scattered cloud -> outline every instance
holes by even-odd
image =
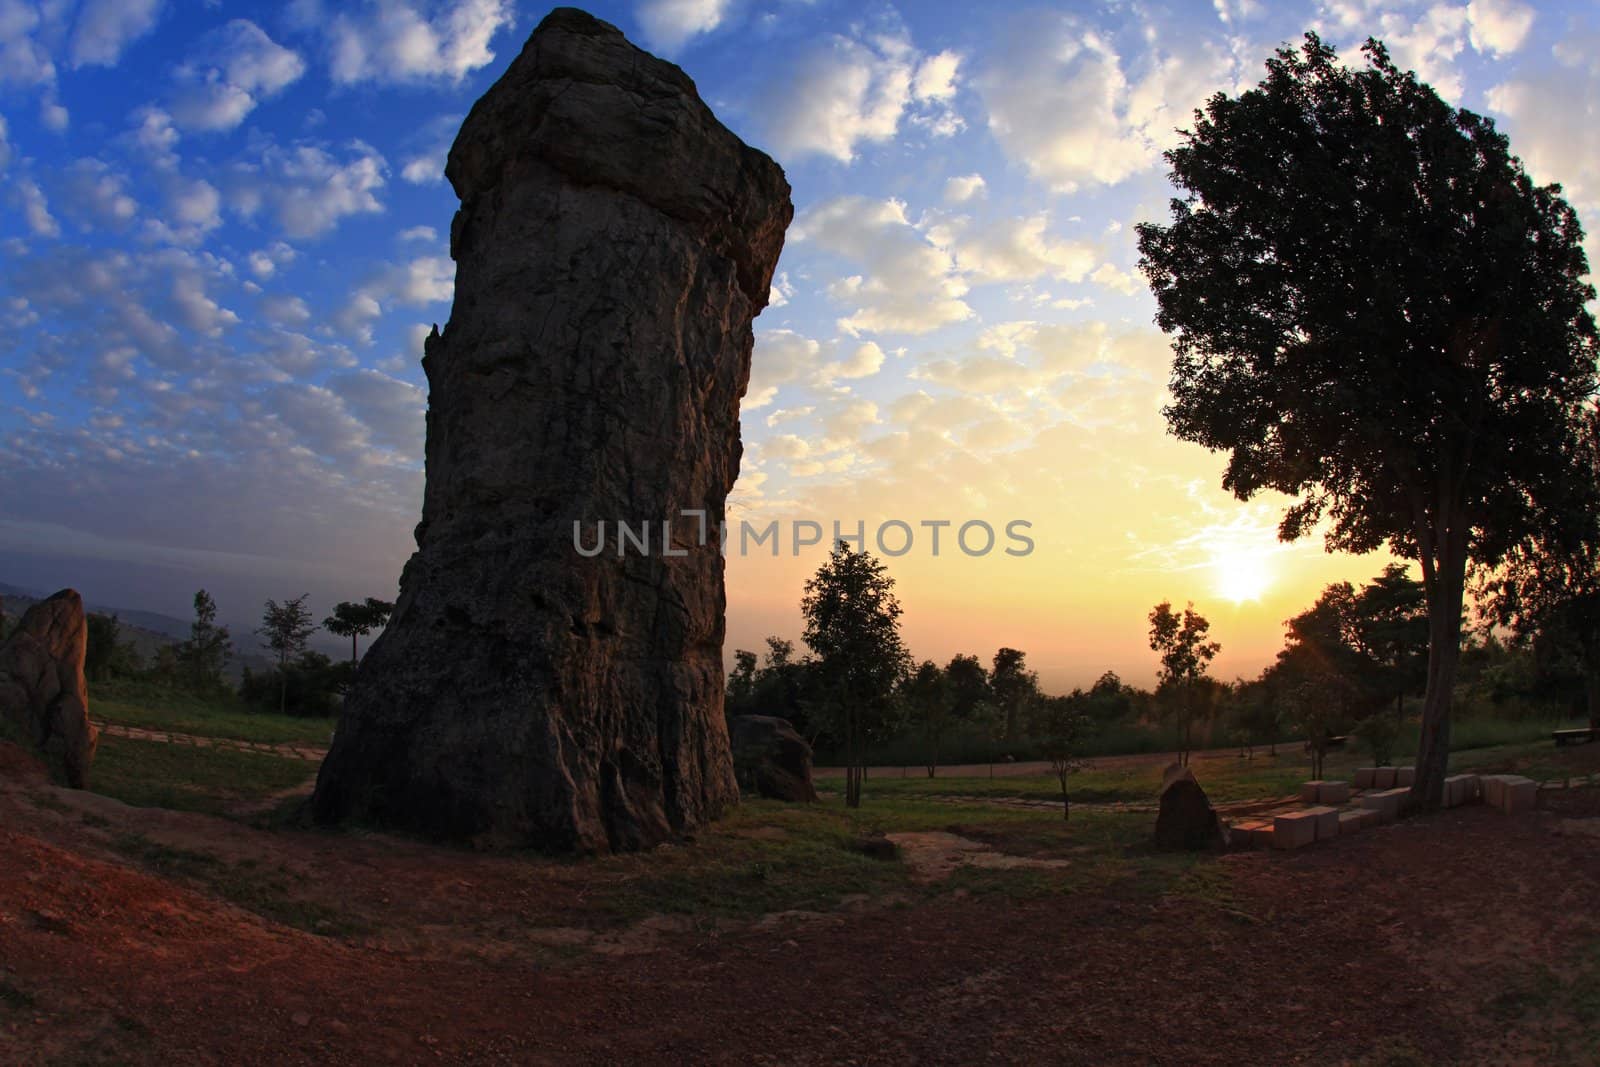
[[[225,131],[237,127],[261,101],[275,95],[300,78],[307,68],[297,52],[276,44],[256,23],[236,18],[203,37],[194,59],[177,70],[178,86],[169,111],[179,127],[200,131]]]
[[[651,47],[671,54],[677,52],[692,39],[711,32],[724,22],[731,7],[731,0],[641,0],[635,6],[635,15],[640,25],[645,42]]]
[[[982,175],[974,173],[968,175],[951,177],[946,181],[943,197],[947,204],[960,204],[985,195],[986,183]]]
[[[383,211],[377,194],[385,185],[386,162],[376,149],[361,143],[353,144],[342,161],[320,147],[306,144],[287,149],[270,143],[263,148],[258,163],[236,167],[231,174],[230,192],[234,208],[247,217],[255,214],[264,206],[270,209],[285,234],[292,238],[317,237],[334,228],[344,217]]]
[[[364,0],[328,9],[318,0],[297,0],[292,12],[298,26],[323,34],[332,79],[339,84],[445,81],[458,83],[467,75],[493,62],[496,57],[490,46],[496,34],[514,24],[514,10],[508,0]]]
[[[925,57],[916,51],[903,27],[896,24],[878,32],[856,36],[830,35],[805,50],[785,78],[770,84],[763,109],[775,146],[785,155],[819,154],[847,163],[853,160],[860,145],[893,140],[906,114],[938,137],[953,134],[963,125],[950,105],[956,93],[961,58],[951,51]]]
[[[903,201],[848,195],[824,202],[804,214],[790,232],[794,240],[808,242],[825,251],[847,258],[867,271],[865,275],[848,275],[830,286],[829,292],[837,302],[855,306],[839,323],[840,328],[853,336],[862,332],[922,334],[971,317],[975,313],[962,298],[968,290],[949,251],[937,245],[908,221]]]
[[[1114,185],[1157,164],[1160,151],[1176,141],[1176,130],[1209,94],[1232,83],[1233,60],[1217,42],[1196,36],[1175,48],[1162,47],[1153,29],[1147,30],[1147,52],[1134,65],[1126,62],[1107,33],[1073,15],[1035,14],[1014,19],[1000,33],[975,82],[988,110],[989,129],[1009,156],[1020,161],[1034,177],[1065,193],[1087,185]]]
[[[73,66],[115,66],[128,45],[153,29],[161,13],[164,0],[86,0],[78,11],[72,35],[70,53]]]

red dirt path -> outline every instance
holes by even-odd
[[[1399,824],[1296,854],[1237,854],[1217,862],[1226,875],[1222,901],[1153,894],[1130,882],[1115,892],[1012,903],[997,897],[945,896],[900,907],[869,907],[802,922],[672,928],[626,955],[583,953],[554,961],[516,942],[515,919],[573,921],[583,910],[569,883],[543,885],[529,865],[384,839],[257,831],[207,817],[150,813],[77,796],[40,808],[21,786],[0,786],[0,1062],[457,1063],[1105,1063],[1384,1062],[1397,1050],[1439,1062],[1591,1062],[1600,1051],[1580,1026],[1545,1013],[1523,1026],[1485,1010],[1540,963],[1561,972],[1574,951],[1600,938],[1600,838],[1590,836],[1600,797],[1575,791],[1555,800],[1568,810],[1510,818],[1478,806]],[[177,833],[219,852],[275,858],[331,898],[390,901],[383,936],[345,942],[277,925],[185,886],[149,875],[106,849],[107,834],[152,826],[164,842]],[[455,930],[483,935],[475,944],[452,940]]]

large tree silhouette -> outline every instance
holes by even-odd
[[[1540,501],[1570,473],[1577,410],[1594,389],[1594,329],[1580,225],[1556,186],[1535,186],[1490,120],[1450,106],[1369,40],[1364,69],[1349,69],[1313,34],[1300,50],[1280,49],[1259,86],[1236,97],[1216,94],[1166,159],[1185,198],[1172,201],[1172,224],[1140,226],[1141,264],[1159,304],[1157,323],[1175,338],[1168,427],[1179,438],[1231,453],[1222,484],[1244,500],[1268,488],[1294,496],[1279,529],[1285,540],[1310,532],[1325,517],[1328,548],[1364,553],[1387,543],[1396,554],[1420,562],[1429,616],[1429,660],[1413,804],[1439,805],[1448,752],[1451,692],[1459,655],[1464,578],[1469,561],[1493,563],[1535,524]]]

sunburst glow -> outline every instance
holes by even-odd
[[[1259,600],[1271,585],[1273,576],[1270,561],[1266,553],[1231,547],[1214,552],[1211,563],[1214,588],[1218,595],[1236,604]]]

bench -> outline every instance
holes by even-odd
[[[1325,744],[1324,750],[1328,751],[1345,748],[1348,743],[1351,739],[1349,735],[1343,735],[1328,738]],[[1309,740],[1304,741],[1304,750],[1309,753],[1313,748],[1312,742]]]
[[[1576,728],[1553,731],[1552,738],[1558,747],[1570,744],[1582,744],[1594,740],[1595,731],[1591,728]]]

